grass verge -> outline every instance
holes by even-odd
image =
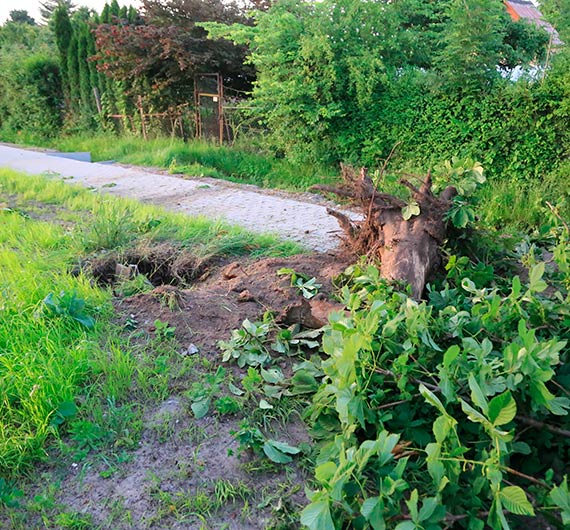
[[[44,455],[48,438],[57,438],[60,428],[77,415],[79,404],[99,400],[116,406],[129,387],[135,364],[111,322],[113,314],[109,292],[101,289],[81,274],[75,276],[69,272],[80,257],[90,252],[118,248],[142,241],[176,240],[202,256],[239,254],[284,255],[299,252],[299,247],[290,243],[283,243],[270,236],[252,236],[243,230],[200,218],[189,218],[127,200],[101,196],[81,188],[41,177],[29,177],[10,171],[1,170],[0,178],[0,476],[11,475]],[[57,223],[41,220],[47,214],[39,205],[58,205],[64,207]]]
[[[210,257],[215,255],[285,256],[302,252],[302,248],[296,243],[283,241],[272,235],[254,235],[244,229],[217,221],[213,222],[201,216],[194,217],[168,212],[158,207],[142,204],[134,200],[105,196],[59,180],[36,176],[25,176],[12,170],[0,170],[0,193],[6,196],[13,194],[21,201],[63,206],[69,220],[78,223],[79,227],[75,234],[78,253],[120,248],[140,240],[155,242],[170,240],[189,248],[197,257]]]
[[[279,159],[256,150],[237,146],[221,146],[208,142],[196,140],[185,142],[179,139],[165,138],[156,138],[148,141],[134,136],[117,136],[109,134],[71,135],[46,141],[26,136],[6,139],[29,145],[49,147],[66,152],[77,151],[90,151],[94,161],[113,160],[128,164],[167,169],[172,173],[180,173],[190,176],[219,178],[235,182],[251,184],[267,188],[274,188],[295,191],[304,191],[313,184],[334,182],[338,175],[338,170],[329,167],[307,164],[297,164],[284,159]]]

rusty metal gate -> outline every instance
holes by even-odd
[[[217,73],[208,73],[195,76],[194,83],[194,90],[196,119],[196,135],[198,138],[211,139],[216,139],[221,145],[224,140],[224,135],[223,86],[222,76]]]

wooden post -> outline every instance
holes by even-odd
[[[218,104],[219,136],[219,140],[221,146],[223,144],[224,134],[224,127],[223,104],[223,79],[220,73],[217,75],[218,89]]]
[[[93,87],[93,92],[96,104],[97,109],[99,114],[102,114],[102,106],[100,97],[99,92],[97,87]]]
[[[202,133],[201,122],[200,105],[200,101],[198,81],[198,76],[194,76],[194,93],[195,115],[195,138],[201,138]]]
[[[140,94],[138,97],[138,104],[141,120],[141,128],[144,140],[148,140],[147,133],[145,120],[145,116],[142,103],[142,97]]]
[[[551,32],[547,50],[547,54],[545,63],[541,78],[541,84],[545,83],[544,82],[549,65],[551,56],[553,41],[553,35]]]
[[[180,111],[179,118],[179,126],[181,138],[185,141],[187,140],[185,133],[183,122],[183,113],[184,112]]]

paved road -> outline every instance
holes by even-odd
[[[278,234],[284,238],[296,241],[313,250],[326,251],[336,248],[339,242],[339,228],[335,219],[326,214],[326,202],[316,197],[309,197],[306,193],[300,196],[262,190],[253,186],[246,186],[209,178],[185,178],[149,171],[142,168],[125,167],[113,164],[90,163],[63,158],[42,152],[0,145],[0,166],[35,175],[47,175],[90,187],[96,187],[102,192],[136,199],[190,215],[201,215],[213,219],[222,219],[255,232]]]

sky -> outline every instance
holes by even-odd
[[[27,10],[30,15],[38,22],[41,22],[40,7],[40,0],[0,0],[0,24],[3,24],[9,17],[10,11],[18,9],[19,10]],[[86,6],[100,12],[105,4],[106,0],[76,0],[73,2],[79,6]],[[132,5],[137,6],[141,4],[136,0],[118,0],[120,5]]]

